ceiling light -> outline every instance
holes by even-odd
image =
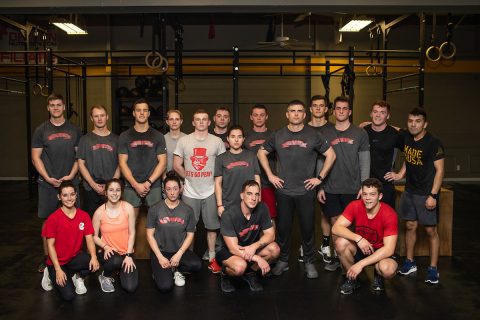
[[[341,32],[358,32],[373,22],[373,19],[367,18],[354,18],[338,30]]]
[[[72,19],[68,20],[63,18],[54,18],[51,20],[51,24],[52,24],[66,32],[69,35],[84,35],[88,34],[88,32],[78,26],[78,16],[75,16],[75,23],[71,22],[73,21]]]

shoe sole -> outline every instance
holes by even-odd
[[[315,279],[319,277],[318,273],[316,274],[310,275],[307,273],[306,277],[309,279]]]
[[[383,287],[371,287],[373,291],[380,292],[385,290],[385,288]]]
[[[329,268],[326,266],[325,268],[324,266],[324,270],[332,272],[337,271],[339,269],[341,269],[341,266],[338,266],[334,268]]]
[[[331,262],[331,258],[324,254],[323,253],[321,250],[318,250],[319,255],[323,256],[322,257],[322,259],[325,263],[329,263]]]
[[[436,284],[440,283],[439,282],[439,280],[436,281],[432,280],[425,280],[425,283]]]
[[[185,283],[181,284],[179,284],[175,283],[175,286],[180,287],[186,286],[185,285]]]
[[[410,268],[407,272],[403,272],[399,270],[398,273],[398,274],[402,275],[406,276],[404,275],[409,275],[409,274],[417,272],[417,267],[412,267],[414,268]]]

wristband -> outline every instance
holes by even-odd
[[[429,196],[436,200],[438,199],[438,194],[436,194],[430,193]]]
[[[217,208],[222,207],[223,207],[223,204],[219,205],[217,205]]]
[[[125,256],[128,257],[132,257],[133,254],[131,253],[126,253]]]
[[[324,178],[320,175],[317,176],[317,178],[321,181],[319,182],[323,182]]]
[[[145,181],[149,182],[150,185],[153,185],[153,182],[149,179],[148,179]]]
[[[358,241],[356,241],[357,244],[362,240],[365,238],[361,237]]]

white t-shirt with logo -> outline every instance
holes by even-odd
[[[204,199],[210,196],[214,193],[214,176],[215,160],[217,156],[225,152],[225,147],[223,141],[210,133],[205,139],[197,139],[193,133],[180,138],[175,149],[174,154],[183,158],[185,170],[185,184],[183,194],[189,198],[200,199]]]

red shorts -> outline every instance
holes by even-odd
[[[264,187],[266,188],[262,188],[261,192],[262,202],[264,202],[267,206],[269,210],[271,219],[272,218],[277,218],[276,201],[274,192],[274,189],[269,187]]]

